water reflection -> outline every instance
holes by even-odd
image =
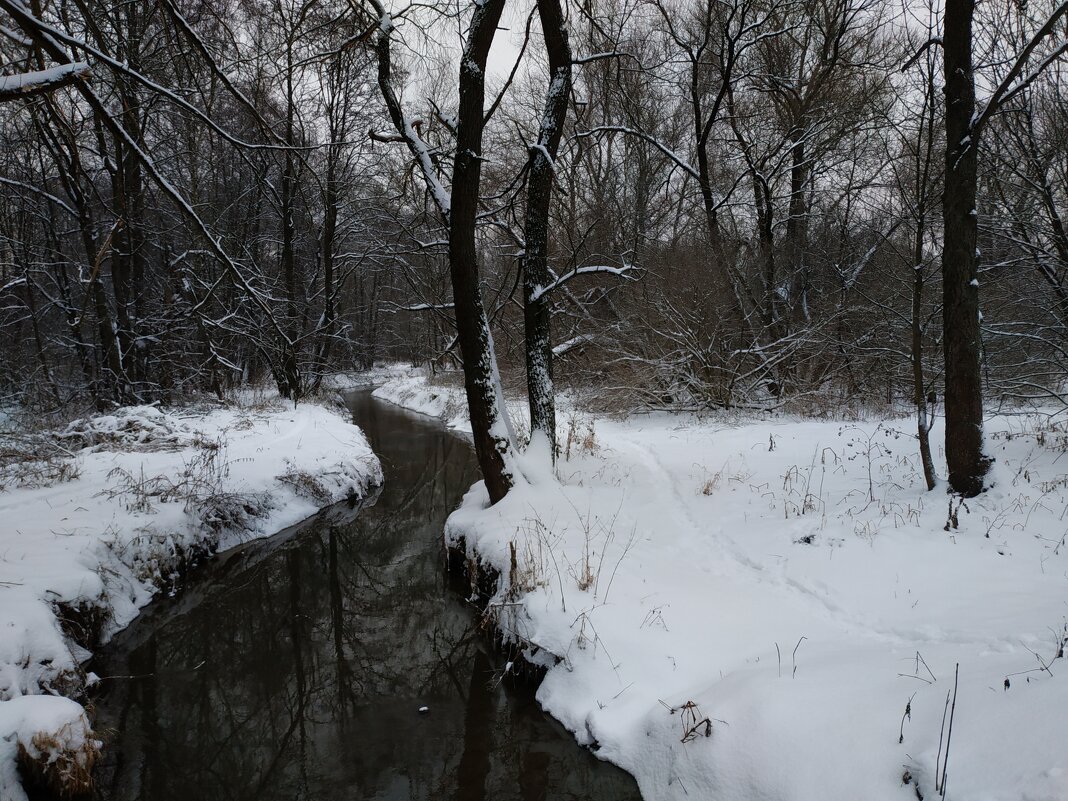
[[[382,459],[387,481],[377,501],[349,524],[312,526],[283,544],[275,540],[245,548],[205,570],[176,601],[158,601],[99,657],[93,668],[107,679],[98,702],[99,722],[116,732],[97,779],[100,797],[117,801],[316,799],[453,799],[463,801],[522,799],[638,799],[633,780],[575,745],[571,737],[540,711],[529,692],[507,690],[500,681],[499,662],[488,649],[460,595],[446,586],[440,543],[443,520],[475,477],[474,459],[466,444],[411,415],[371,400],[366,393],[352,398],[353,413]]]

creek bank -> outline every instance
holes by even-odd
[[[356,424],[364,431],[387,472],[382,489],[348,522],[315,521],[278,546],[278,538],[251,543],[212,561],[188,579],[178,600],[159,598],[97,654],[92,667],[104,677],[95,696],[99,724],[117,732],[94,774],[99,797],[108,801],[229,801],[234,798],[286,801],[296,798],[379,797],[429,801],[449,797],[522,801],[533,797],[570,801],[639,801],[634,779],[585,750],[543,710],[492,647],[458,575],[445,573],[441,533],[446,519],[477,477],[477,465],[468,443],[439,426],[360,392],[347,398]]]
[[[381,467],[365,438],[343,412],[310,403],[297,406],[263,399],[222,408],[210,406],[164,410],[152,406],[130,407],[76,421],[48,438],[58,446],[43,459],[30,457],[5,468],[0,495],[0,555],[0,798],[24,800],[23,777],[60,795],[73,796],[88,789],[88,777],[102,745],[87,713],[88,689],[97,678],[81,668],[94,650],[131,622],[144,605],[161,590],[173,590],[180,575],[197,561],[247,540],[270,536],[343,501],[356,502],[382,481]]]
[[[965,503],[926,488],[909,419],[818,420],[786,415],[651,413],[618,420],[563,411],[559,460],[552,478],[533,471],[493,507],[477,483],[446,523],[446,540],[487,575],[481,594],[507,642],[522,646],[547,671],[537,701],[581,742],[634,775],[645,798],[678,800],[713,793],[723,801],[856,801],[900,801],[933,795],[947,769],[942,722],[948,699],[957,698],[948,775],[958,797],[1053,801],[1068,798],[1068,718],[1067,625],[1068,559],[1063,520],[1068,498],[1064,460],[1068,426],[1047,414],[992,415],[986,424],[989,451],[996,459],[988,492]],[[448,382],[406,370],[375,394],[445,418],[450,407]]]

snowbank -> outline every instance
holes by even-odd
[[[373,392],[374,397],[418,413],[438,419],[449,428],[462,433],[467,433],[471,431],[463,385],[455,377],[451,385],[440,385],[429,382],[429,376],[425,368],[415,368],[394,364],[381,368],[369,377],[373,383],[380,384]]]
[[[550,668],[537,696],[542,705],[597,753],[634,774],[646,799],[716,798],[725,801],[883,801],[938,797],[944,773],[946,799],[1064,801],[1068,796],[1068,664],[1063,658],[1068,629],[1068,430],[1042,417],[998,417],[987,425],[989,449],[996,458],[993,490],[960,506],[940,490],[925,492],[910,420],[851,424],[778,419],[742,422],[656,414],[619,422],[572,416],[561,420],[559,480],[520,486],[492,508],[477,484],[448,522],[447,538],[502,577],[487,612],[529,658]],[[432,409],[426,397],[398,386],[418,379],[396,378],[388,395]]]
[[[291,407],[276,402],[265,407],[166,412],[153,407],[134,407],[75,422],[48,440],[71,455],[41,463],[23,462],[0,470],[0,620],[0,799],[23,798],[14,763],[20,746],[34,762],[93,758],[89,721],[80,704],[57,695],[83,699],[84,680],[79,667],[95,643],[128,624],[157,590],[168,585],[189,561],[252,538],[269,535],[309,517],[328,504],[362,496],[382,479],[381,468],[362,433],[342,414],[313,404]]]

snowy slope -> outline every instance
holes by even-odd
[[[30,474],[0,476],[0,635],[0,799],[22,798],[13,762],[20,745],[34,756],[42,743],[47,757],[67,751],[92,750],[88,721],[80,704],[59,696],[81,697],[84,680],[78,665],[90,655],[63,633],[61,617],[83,642],[94,638],[81,628],[100,625],[104,636],[127,625],[142,606],[192,558],[294,525],[334,502],[363,495],[382,479],[381,468],[362,433],[341,413],[307,403],[296,408],[276,402],[265,407],[165,413],[153,407],[132,407],[71,424],[57,439],[74,455],[64,460],[60,478],[41,480]]]
[[[470,433],[470,429],[465,396],[462,384],[449,386],[437,386],[428,382],[428,375],[424,368],[412,368],[399,365],[390,365],[371,374],[370,380],[378,385],[373,393],[374,397],[415,412],[439,419],[449,428],[465,433]]]
[[[1068,798],[1068,665],[1063,657],[1068,609],[1068,433],[1042,416],[994,418],[987,426],[989,449],[997,459],[992,490],[952,511],[945,491],[925,492],[910,420],[846,423],[793,420],[748,421],[657,415],[616,422],[572,417],[562,421],[559,480],[520,486],[491,509],[479,484],[449,521],[447,536],[502,573],[501,589],[489,612],[536,660],[552,665],[537,695],[543,706],[600,755],[634,773],[647,799],[838,801],[933,798],[944,771],[946,799],[1062,801]],[[406,393],[395,385],[381,393],[402,400]],[[510,578],[511,546],[516,550],[517,575]],[[409,387],[406,396],[434,409]]]

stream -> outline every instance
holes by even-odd
[[[282,535],[231,550],[190,573],[177,598],[159,598],[97,654],[89,667],[103,678],[95,701],[98,725],[109,742],[95,775],[100,801],[226,801],[398,799],[639,801],[634,779],[576,744],[571,735],[538,707],[532,687],[503,678],[503,660],[477,626],[478,616],[444,568],[443,522],[478,475],[470,445],[432,421],[373,399],[367,390],[349,395],[350,410],[382,461],[386,484],[348,523],[314,521]]]

